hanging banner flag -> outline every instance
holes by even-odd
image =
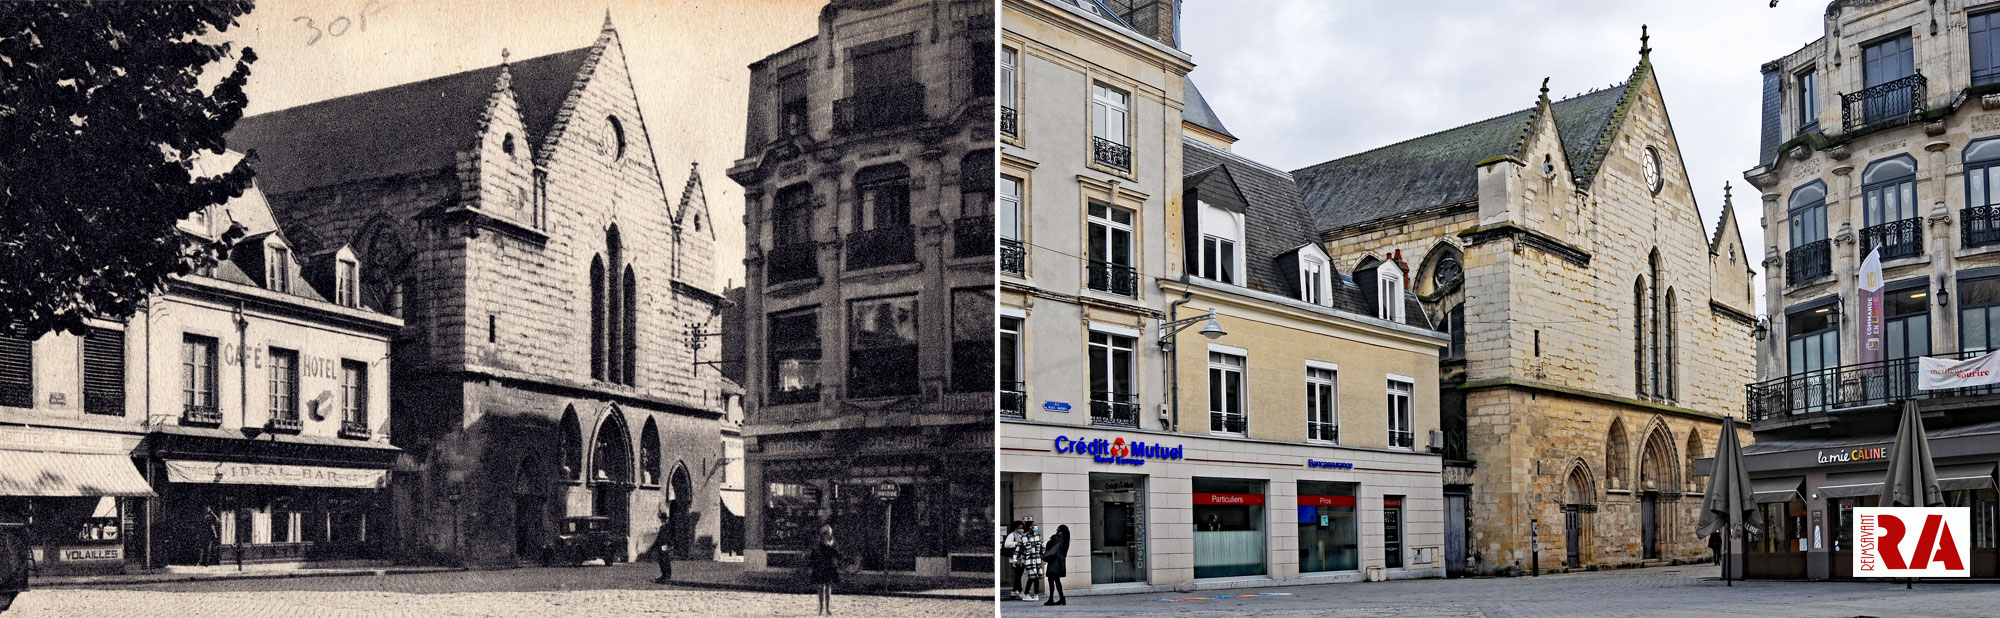
[[[1884,361],[1886,348],[1884,321],[1883,278],[1880,257],[1880,247],[1875,247],[1861,263],[1857,276],[1857,297],[1861,315],[1858,321],[1860,346],[1858,362],[1862,365]]]
[[[2000,350],[1965,360],[1944,359],[1927,357],[1920,357],[1919,390],[1931,390],[2000,384]]]

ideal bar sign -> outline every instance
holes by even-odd
[[[1094,462],[1121,465],[1141,466],[1147,459],[1160,460],[1181,460],[1184,446],[1177,445],[1172,447],[1136,441],[1127,442],[1124,438],[1107,439],[1071,439],[1066,436],[1058,436],[1054,442],[1055,452],[1061,454],[1086,455],[1092,457]]]

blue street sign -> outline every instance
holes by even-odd
[[[1057,412],[1068,412],[1071,408],[1070,403],[1050,401],[1044,403],[1044,409],[1048,411]]]

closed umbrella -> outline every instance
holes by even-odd
[[[1731,539],[1758,537],[1765,523],[1762,513],[1754,499],[1748,472],[1743,463],[1741,448],[1737,438],[1736,421],[1732,418],[1726,418],[1714,452],[1715,456],[1704,497],[1696,534],[1704,538],[1719,531]],[[1728,548],[1725,542],[1723,553],[1723,572],[1726,584],[1730,586]]]
[[[1898,432],[1889,454],[1889,465],[1881,496],[1881,507],[1935,507],[1944,505],[1943,499],[1925,431],[1920,416],[1916,400],[1905,400],[1902,417],[1898,424]],[[1906,579],[1906,588],[1913,587],[1913,579]]]

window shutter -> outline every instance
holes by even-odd
[[[1762,115],[1760,161],[1765,164],[1775,162],[1778,146],[1783,142],[1781,130],[1782,106],[1782,96],[1780,91],[1783,73],[1775,67],[1763,74],[1764,80],[1762,103]]]
[[[84,406],[87,413],[94,414],[123,415],[125,402],[124,383],[125,349],[123,331],[101,328],[90,328],[83,340],[84,382]]]
[[[4,328],[0,328],[0,406],[23,407],[33,407],[33,383],[32,340],[16,336]]]

